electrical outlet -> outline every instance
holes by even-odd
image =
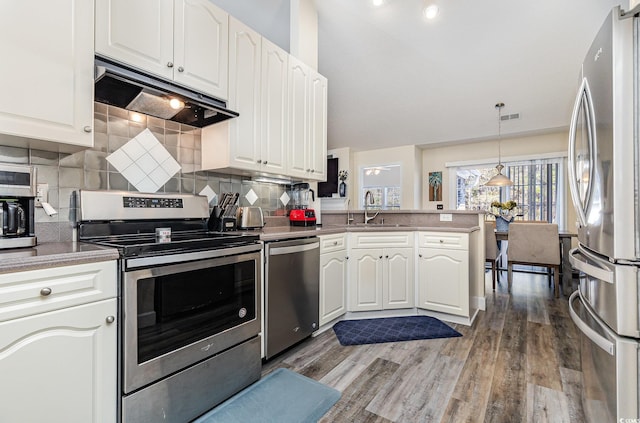
[[[42,207],[42,203],[44,202],[48,202],[48,184],[46,183],[38,183],[36,187],[36,191],[35,206],[38,207]]]
[[[441,213],[440,216],[440,221],[444,221],[451,222],[452,220],[452,214],[448,213]]]

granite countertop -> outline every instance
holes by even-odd
[[[332,224],[328,225],[311,227],[279,226],[270,227],[266,226],[260,232],[260,239],[264,241],[272,241],[299,238],[348,232],[390,232],[413,231],[448,232],[457,232],[470,233],[480,230],[480,226],[467,227],[413,226],[389,224],[370,224],[366,225],[360,224],[345,225]]]
[[[119,255],[117,249],[98,246],[91,244],[75,242],[53,242],[49,243],[43,243],[31,248],[25,248],[4,250],[0,250],[0,273],[7,273],[62,266],[67,266],[85,263],[113,260],[118,259]]]

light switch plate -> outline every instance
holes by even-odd
[[[440,221],[444,221],[451,222],[452,220],[452,214],[448,213],[441,213],[440,216]]]

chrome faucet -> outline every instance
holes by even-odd
[[[367,190],[365,194],[364,201],[364,224],[365,224],[369,223],[367,222],[373,219],[379,214],[380,210],[377,210],[375,214],[374,215],[370,217],[368,214],[368,206],[369,204],[373,205],[374,204],[374,200],[373,195],[370,190]]]

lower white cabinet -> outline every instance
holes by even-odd
[[[469,289],[470,265],[468,245],[468,234],[433,233],[427,235],[419,234],[418,263],[418,286],[419,308],[460,316],[469,317],[470,310],[469,306],[470,298]]]
[[[349,276],[349,311],[370,311],[388,309],[410,308],[414,306],[414,254],[412,233],[369,233],[365,234],[357,233],[353,235],[353,248],[350,255]],[[379,248],[367,248],[381,245],[397,245],[397,247]]]
[[[10,422],[115,422],[117,400],[116,325],[117,299],[110,299],[7,321],[0,323],[0,395],[2,408],[0,420]]]
[[[347,254],[345,233],[344,234],[332,235],[320,236],[321,243],[320,266],[320,301],[319,308],[320,312],[319,321],[320,326],[330,322],[346,313],[347,283],[347,264],[349,258]]]
[[[117,277],[115,260],[4,274],[0,275],[0,376],[0,422],[75,422],[116,423],[117,399]]]

